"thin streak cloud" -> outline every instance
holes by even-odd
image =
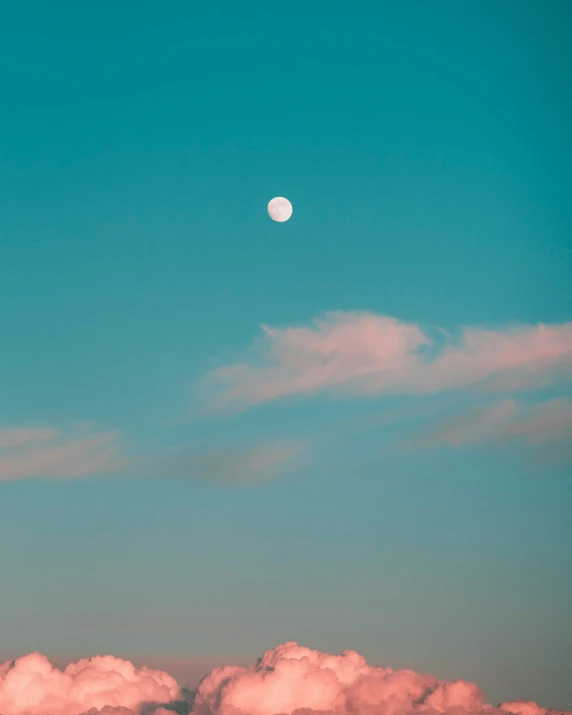
[[[85,429],[75,429],[68,432],[49,429],[5,428],[0,431],[0,481],[5,481],[38,478],[72,479],[124,470],[127,461],[119,457],[120,450],[117,432],[88,433]]]
[[[526,447],[544,457],[557,456],[572,456],[572,450],[565,449],[572,441],[572,400],[561,398],[530,405],[523,404],[511,399],[483,406],[474,407],[451,415],[431,425],[422,436],[407,443],[410,447],[427,448],[440,446],[459,447],[470,445],[478,445],[491,442],[498,446]]]
[[[200,480],[228,486],[251,486],[269,481],[284,473],[299,469],[303,465],[308,446],[308,440],[294,439],[269,439],[252,443],[223,445],[210,449],[183,447],[162,449],[127,457],[118,432],[94,432],[84,425],[79,425],[67,431],[43,428],[4,428],[0,430],[0,481],[31,479],[77,479],[108,474],[126,477],[183,478]]]
[[[308,440],[280,439],[270,439],[250,444],[222,446],[208,450],[201,450],[194,448],[162,450],[144,460],[131,473],[162,478],[185,478],[211,482],[223,486],[252,486],[267,482],[285,473],[299,469],[305,462],[305,458],[308,448]]]

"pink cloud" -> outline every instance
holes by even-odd
[[[532,446],[572,441],[572,399],[554,399],[531,406],[517,403],[513,400],[506,400],[489,405],[469,409],[451,416],[431,426],[429,433],[417,442],[418,446],[430,446],[442,444],[453,446],[460,446],[468,444],[477,444],[490,440],[500,443],[523,442]]]
[[[307,442],[302,440],[282,439],[270,439],[253,444],[224,446],[204,451],[193,449],[163,450],[147,457],[141,466],[134,465],[134,473],[165,477],[186,477],[214,482],[223,485],[233,485],[248,486],[262,483],[270,480],[285,472],[296,469],[301,465]]]
[[[463,328],[457,340],[440,330],[442,344],[436,343],[417,325],[366,312],[332,312],[314,320],[310,327],[274,328],[262,325],[263,336],[256,341],[246,361],[223,366],[207,374],[199,385],[208,392],[210,405],[217,409],[239,409],[292,395],[311,394],[328,390],[358,395],[392,392],[417,392],[424,393],[478,386],[496,390],[519,390],[549,381],[572,370],[572,323],[557,325],[522,325],[500,330],[488,330],[471,327]]]
[[[100,710],[106,708],[127,708],[129,712],[138,710],[142,703],[150,701],[167,703],[180,697],[180,690],[175,680],[166,673],[143,668],[137,669],[128,661],[120,660],[111,656],[98,656],[70,664],[62,671],[54,668],[46,658],[37,652],[0,666],[0,712],[4,715],[77,715],[93,709]]]
[[[89,424],[81,424],[66,432],[44,428],[0,428],[0,482],[33,478],[56,479],[71,479],[113,473],[126,476],[185,477],[216,482],[221,484],[248,486],[262,483],[301,466],[308,440],[280,439],[268,439],[257,443],[222,446],[209,450],[187,448],[175,449],[162,449],[122,459],[118,434],[114,432],[93,432]]]
[[[0,449],[17,447],[39,441],[54,439],[59,435],[56,431],[47,429],[19,428],[0,428]]]
[[[499,436],[506,439],[513,438],[523,438],[534,445],[557,440],[572,440],[572,400],[566,399],[554,399],[522,410],[519,416],[505,425]]]
[[[368,666],[364,658],[354,651],[346,651],[341,655],[330,655],[299,646],[295,643],[286,643],[265,653],[255,666],[248,669],[231,666],[215,670],[201,682],[197,690],[194,710],[197,715],[236,715],[243,713],[258,715],[333,713],[340,715],[403,715],[416,712],[423,713],[489,713],[493,710],[475,684],[463,681],[449,682],[410,671]],[[544,715],[547,711],[537,706],[534,715]],[[496,712],[511,712],[508,708]]]
[[[76,478],[95,474],[106,473],[123,467],[127,462],[117,459],[118,449],[116,433],[90,433],[81,427],[67,434],[59,431],[48,429],[6,428],[0,430],[0,481],[4,481],[31,478]]]
[[[427,447],[444,444],[454,447],[470,444],[477,444],[497,436],[512,420],[516,419],[519,413],[519,408],[514,400],[509,399],[489,405],[474,407],[454,413],[441,420],[433,421],[423,437],[415,442],[416,446]]]
[[[552,715],[560,715],[563,710],[549,710],[529,701],[504,702],[494,709],[475,684],[461,680],[450,682],[409,670],[369,666],[363,657],[353,651],[346,651],[341,655],[332,655],[302,647],[294,643],[286,643],[266,652],[252,667],[226,666],[213,669],[200,683],[194,693],[185,693],[166,672],[135,667],[132,663],[109,656],[84,659],[69,665],[62,671],[53,667],[45,657],[35,653],[0,666],[0,711],[5,715],[144,715],[172,715],[173,711],[187,711],[194,715],[379,715]]]

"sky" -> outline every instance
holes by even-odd
[[[566,1],[307,2],[230,4],[221,2],[24,0],[3,3],[0,27],[3,102],[0,117],[0,306],[0,661],[39,651],[56,662],[108,653],[159,668],[254,662],[262,652],[291,641],[327,654],[356,650],[372,664],[476,682],[493,704],[519,698],[562,709],[570,705],[572,551],[572,284],[571,5]],[[295,211],[287,223],[271,222],[265,207],[272,196],[287,196]]]

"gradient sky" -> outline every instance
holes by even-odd
[[[572,521],[571,438],[572,288],[571,4],[567,1],[391,2],[228,2],[23,0],[3,3],[1,23],[2,109],[0,116],[0,550],[0,652],[10,658],[36,649],[53,656],[108,653],[176,658],[253,657],[285,640],[328,651],[358,650],[372,662],[476,681],[493,701],[519,697],[562,708],[570,704],[569,665],[572,660]],[[269,221],[265,204],[275,194],[291,199],[295,215],[286,225]],[[434,366],[417,375],[416,349],[399,342],[412,331],[431,338],[425,358]],[[382,316],[395,319],[396,339],[388,381],[377,383],[392,338]],[[453,370],[440,360],[450,344],[461,352]],[[324,366],[333,343],[333,379]],[[355,375],[366,363],[374,381]],[[462,338],[476,329],[476,346]]]

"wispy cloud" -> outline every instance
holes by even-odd
[[[547,384],[572,370],[572,323],[553,325],[518,325],[502,329],[463,327],[455,336],[436,328],[431,337],[417,325],[389,317],[366,312],[330,312],[314,320],[309,327],[276,328],[262,325],[263,336],[255,342],[245,360],[213,369],[198,384],[199,389],[205,391],[209,408],[236,410],[290,396],[332,391],[342,394],[367,395],[386,393],[434,393],[447,390],[472,387],[500,391],[518,391]]]
[[[266,482],[285,472],[296,470],[301,466],[308,444],[306,440],[284,439],[272,439],[246,444],[223,445],[212,449],[201,449],[197,447],[182,447],[159,449],[129,457],[123,456],[123,446],[117,432],[94,432],[87,423],[66,430],[20,427],[0,429],[0,481],[20,480],[32,478],[53,479],[75,479],[112,473],[120,476],[166,478],[180,477],[208,481],[224,485],[247,486]]]
[[[491,405],[480,406],[462,410],[436,421],[432,421],[430,427],[423,430],[425,436],[414,442],[415,446],[426,447],[445,445],[452,447],[458,447],[470,444],[477,444],[497,436],[517,417],[519,409],[513,400],[505,400]]]
[[[452,447],[459,447],[472,444],[476,445],[488,442],[493,442],[498,445],[515,445],[532,447],[543,458],[572,456],[572,451],[565,448],[572,443],[572,399],[553,399],[533,405],[527,405],[508,399],[484,406],[474,407],[454,414],[431,425],[422,436],[408,442],[408,446],[423,448],[445,445]]]
[[[201,480],[229,486],[248,486],[267,482],[286,472],[297,470],[302,464],[307,445],[304,440],[272,439],[253,444],[224,446],[208,450],[201,450],[194,448],[163,450],[151,456],[134,468],[134,472],[161,478],[175,478],[180,477]]]
[[[0,428],[0,481],[16,480],[30,478],[46,478],[69,479],[107,473],[124,468],[127,462],[119,458],[118,434],[114,432],[91,433],[83,424],[67,432],[44,428]]]

